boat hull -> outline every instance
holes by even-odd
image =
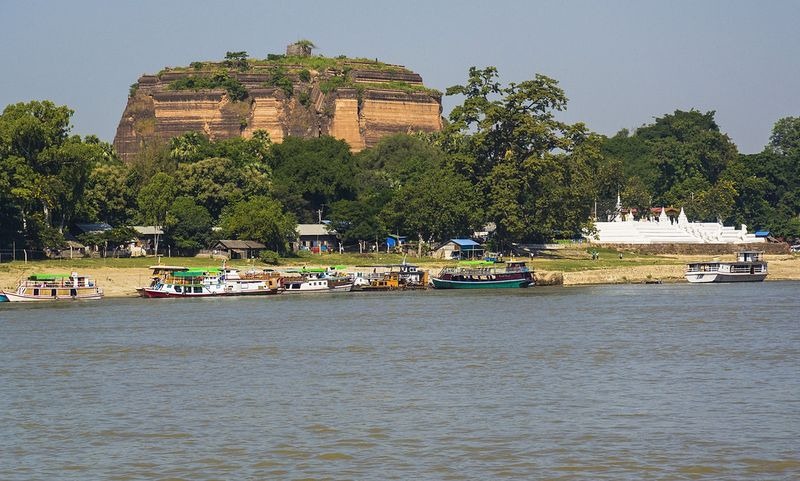
[[[6,300],[1,302],[38,302],[59,301],[82,300],[97,300],[102,299],[103,294],[101,293],[71,296],[37,296],[21,295],[7,292],[3,292],[2,295]]]
[[[719,283],[742,282],[760,282],[765,280],[767,273],[755,274],[736,274],[716,272],[689,272],[684,275],[689,283]]]
[[[440,289],[479,289],[514,288],[525,288],[534,284],[530,279],[515,279],[493,280],[469,281],[462,281],[434,278],[431,279],[435,288]]]
[[[191,293],[179,293],[154,289],[145,288],[139,291],[141,297],[150,298],[185,298],[208,297],[262,296],[278,294],[280,291],[272,289],[273,290],[264,290],[245,292],[213,292]]]
[[[284,293],[289,294],[310,294],[317,293],[340,292],[350,292],[353,288],[353,284],[346,284],[342,285],[325,287],[304,287],[296,288],[284,287]]]

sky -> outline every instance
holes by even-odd
[[[184,66],[193,61],[223,59],[227,51],[247,51],[251,57],[265,58],[268,53],[284,53],[286,45],[300,39],[311,39],[318,48],[314,54],[373,58],[406,66],[422,76],[426,86],[443,91],[449,86],[466,83],[469,67],[496,66],[503,84],[531,79],[538,73],[556,79],[570,101],[558,118],[568,122],[583,122],[594,132],[612,136],[622,128],[632,130],[676,110],[716,111],[716,122],[744,154],[760,152],[768,142],[774,123],[780,118],[800,115],[800,0],[742,1],[733,0],[545,1],[538,0],[380,1],[213,1],[205,0],[71,1],[0,0],[0,108],[19,102],[49,100],[73,109],[73,134],[95,135],[111,143],[126,103],[129,86],[143,74],[153,74],[167,66]],[[456,97],[443,97],[444,116],[460,101]]]

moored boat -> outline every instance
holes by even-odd
[[[183,298],[225,296],[249,296],[278,294],[280,291],[277,278],[255,273],[240,275],[238,269],[223,266],[222,268],[191,269],[172,271],[162,278],[154,277],[154,283],[150,286],[141,289],[141,296],[151,298]]]
[[[103,298],[103,291],[92,278],[74,273],[68,274],[34,274],[19,283],[15,292],[0,291],[1,295],[9,302],[49,301],[60,300],[95,300]]]
[[[153,270],[151,277],[151,281],[148,287],[152,288],[158,285],[163,284],[166,279],[172,276],[176,272],[188,271],[189,269],[184,266],[179,266],[163,265],[159,264],[148,267]],[[136,289],[138,294],[142,297],[146,297],[144,293],[145,287],[140,287]]]
[[[379,266],[374,267],[388,268],[390,270],[363,274],[356,274],[353,287],[353,291],[380,291],[403,290],[426,289],[428,285],[428,272],[424,270],[420,270],[416,265],[404,263],[395,265]]]
[[[495,265],[479,265],[452,267],[445,267],[438,274],[430,279],[436,289],[464,289],[487,288],[520,288],[533,286],[535,282],[533,274],[524,261],[508,261],[503,268]]]
[[[727,262],[715,260],[689,263],[686,268],[685,277],[691,283],[712,283],[735,282],[757,282],[762,281],[766,278],[768,273],[767,262],[763,260],[763,251],[739,251],[737,255],[737,260],[733,262]]]
[[[353,286],[353,282],[349,277],[337,275],[337,274],[320,269],[305,269],[288,273],[285,277],[281,278],[281,284],[284,293],[293,293],[338,292],[349,292]]]

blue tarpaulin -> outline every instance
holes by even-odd
[[[770,231],[757,231],[755,234],[756,237],[767,237],[770,235]]]

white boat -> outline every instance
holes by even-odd
[[[81,276],[74,272],[68,275],[64,274],[33,274],[28,279],[21,281],[15,292],[0,291],[0,295],[10,302],[50,301],[61,300],[95,300],[103,298],[103,291],[91,277]]]
[[[697,262],[688,264],[685,274],[686,279],[691,283],[751,282],[763,281],[768,273],[767,262],[763,260],[763,251],[742,251],[737,253],[737,258],[736,262],[712,261]]]
[[[252,274],[240,275],[239,270],[223,266],[223,268],[175,270],[163,278],[154,277],[154,282],[151,286],[140,289],[140,293],[143,297],[156,298],[178,297],[180,298],[222,296],[246,296],[279,294],[277,278]]]
[[[347,278],[327,278],[314,275],[298,277],[288,277],[282,279],[283,293],[303,293],[326,292],[347,292],[351,290],[353,286],[353,282]]]

